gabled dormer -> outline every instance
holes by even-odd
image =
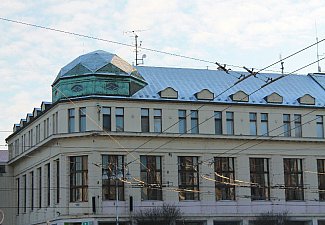
[[[27,121],[25,120],[27,119],[21,119],[20,122],[20,128],[23,128],[25,125]]]
[[[213,100],[214,98],[214,93],[207,89],[205,89],[201,90],[201,91],[194,94],[196,98],[196,99],[201,100]]]
[[[42,112],[45,111],[51,107],[52,103],[50,102],[42,102],[41,106],[41,110]]]
[[[33,113],[33,118],[34,118],[38,117],[41,113],[41,109],[39,108],[34,108]]]
[[[33,116],[33,114],[29,113],[28,113],[26,117],[26,120],[28,124],[34,117]]]
[[[231,101],[244,102],[248,102],[249,100],[249,95],[245,93],[246,92],[239,90],[241,91],[238,91],[235,93],[231,95],[230,94],[230,98],[233,100]]]
[[[20,128],[20,124],[14,124],[13,131],[14,132],[18,131]]]
[[[283,98],[282,96],[275,92],[273,92],[273,93],[265,97],[264,98],[267,103],[275,103],[279,104],[283,103]]]
[[[168,87],[164,89],[158,92],[158,93],[161,98],[174,99],[178,99],[178,92],[174,89],[172,87]]]
[[[315,105],[315,98],[309,94],[306,94],[301,97],[296,100],[301,104],[308,105]]]

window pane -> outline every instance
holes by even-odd
[[[226,112],[227,132],[228,135],[233,135],[234,133],[234,119],[233,112]]]
[[[116,108],[116,131],[120,132],[124,131],[124,108]]]
[[[186,110],[180,110],[178,111],[179,117],[179,133],[185,133],[187,132],[186,121]]]
[[[215,134],[219,134],[218,135],[222,134],[222,112],[217,111],[219,112],[214,112],[215,124]]]
[[[191,113],[191,132],[192,134],[196,134],[199,133],[198,115],[198,111],[194,110],[192,110]]]
[[[234,181],[235,177],[233,165],[234,165],[234,158],[226,157],[215,157],[214,159],[215,165],[214,163],[215,169],[215,181],[216,179],[215,188],[216,200],[235,200],[235,185]]]
[[[144,132],[149,132],[149,109],[141,109],[141,131]]]

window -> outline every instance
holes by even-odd
[[[179,191],[179,200],[199,200],[199,178],[198,161],[198,157],[188,156],[181,156],[183,157],[178,157],[178,167]],[[189,191],[184,191],[186,190],[191,190]]]
[[[162,110],[160,109],[154,109],[154,132],[158,132],[158,133],[162,132]]]
[[[23,138],[23,151],[25,151],[27,146],[27,145],[26,141],[27,142],[26,138],[26,134],[24,134],[22,140]]]
[[[124,108],[116,108],[116,131],[119,132],[123,132],[124,130]]]
[[[198,116],[198,111],[196,110],[191,110],[191,133],[194,134],[198,134],[199,132]]]
[[[295,133],[295,137],[302,137],[302,132],[301,119],[301,115],[299,114],[295,114],[294,117]]]
[[[0,174],[2,174],[6,173],[6,170],[5,165],[0,165]]]
[[[75,131],[75,109],[68,109],[68,133],[76,132]]]
[[[303,180],[302,159],[284,159],[284,169],[285,189],[285,193],[286,199],[287,201],[294,200],[304,200],[304,192],[303,188],[304,188]]]
[[[49,135],[49,118],[47,118],[46,121],[46,137],[50,136]]]
[[[216,200],[235,200],[235,186],[234,182],[235,178],[234,167],[234,158],[228,157],[216,157],[214,158],[215,174],[215,178],[216,182],[215,184]]]
[[[178,110],[179,122],[179,133],[182,133],[183,134],[187,132],[186,119],[186,110]]]
[[[124,175],[124,157],[120,155],[103,155],[102,158],[102,163],[103,167],[102,172],[102,186],[103,200],[116,200],[116,194],[118,190],[118,200],[124,200],[124,182],[120,179],[123,179]]]
[[[53,114],[52,117],[52,132],[53,134],[57,134],[58,132],[58,112],[57,112]]]
[[[56,160],[56,203],[59,203],[60,201],[60,161],[58,160]]]
[[[46,176],[47,180],[46,178],[46,183],[47,199],[47,206],[50,206],[50,176],[51,178],[50,173],[50,164],[48,164],[50,163],[46,164],[46,174],[47,172]]]
[[[41,167],[37,169],[38,173],[38,208],[41,208],[42,206],[42,171]]]
[[[81,132],[85,132],[86,130],[86,108],[84,107],[80,108],[79,109],[79,131]]]
[[[250,172],[251,192],[251,196],[252,200],[270,200],[270,195],[269,174],[269,159],[263,158],[251,158],[249,159],[250,167]]]
[[[290,119],[290,115],[288,114],[284,114],[283,117],[283,121],[284,135],[285,137],[289,137],[291,136],[291,132]]]
[[[40,124],[36,126],[36,143],[37,145],[40,141],[40,136],[41,132],[39,131],[41,131],[40,126]]]
[[[317,162],[318,181],[319,201],[324,201],[325,199],[325,159],[318,159]]]
[[[320,138],[324,138],[324,129],[323,120],[323,116],[321,115],[317,115],[316,117],[316,121],[317,137]]]
[[[34,146],[33,145],[33,129],[31,129],[30,132],[30,139],[29,142],[30,140],[29,144],[30,142],[30,147]]]
[[[71,156],[70,159],[70,202],[82,202],[80,201],[87,202],[88,200],[88,157],[86,156]]]
[[[223,133],[222,130],[222,112],[220,111],[216,111],[214,112],[215,126],[215,134],[218,134],[219,135]]]
[[[234,135],[234,113],[232,112],[226,112],[226,117],[227,133],[229,135]]]
[[[268,114],[266,113],[261,113],[261,135],[265,136],[269,136],[268,120]]]
[[[18,178],[16,179],[17,191],[17,214],[21,213],[20,212],[20,179]]]
[[[250,135],[257,135],[257,114],[255,113],[249,113],[250,125]]]
[[[19,155],[19,139],[15,140],[14,144],[15,143],[14,145],[15,151],[15,156]]]
[[[27,184],[26,175],[23,175],[23,212],[26,213],[27,209]]]
[[[22,135],[21,137],[22,149],[22,153],[25,149],[24,143],[25,145],[24,135]]]
[[[149,109],[145,108],[142,108],[141,111],[141,132],[149,132]]]
[[[48,117],[45,121],[44,119],[43,126],[44,124],[43,129],[43,135],[44,139],[48,137],[49,135],[49,119]]]
[[[111,131],[111,108],[109,107],[104,107],[102,108],[103,120],[103,127],[104,131]]]
[[[34,210],[34,172],[32,172],[34,171],[30,172],[30,204],[31,210]]]
[[[141,199],[144,200],[162,200],[162,174],[161,157],[159,156],[140,156],[141,164],[140,166],[141,170],[141,180],[145,182],[144,186],[141,189]]]

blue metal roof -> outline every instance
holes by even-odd
[[[249,95],[249,102],[243,102],[246,104],[270,104],[265,101],[265,97],[275,92],[283,97],[283,103],[278,105],[284,105],[297,106],[301,105],[297,99],[307,94],[309,94],[314,97],[316,102],[315,106],[322,107],[325,105],[325,91],[313,78],[314,75],[289,75],[268,85],[255,93],[254,92],[267,82],[264,81],[268,78],[274,79],[282,75],[280,74],[268,74],[266,73],[258,74],[257,77],[252,76],[227,91],[222,93],[234,84],[238,79],[241,74],[247,75],[249,73],[241,72],[240,73],[231,71],[228,74],[223,71],[216,70],[198,69],[176,68],[150,67],[141,66],[136,68],[146,81],[148,85],[133,95],[132,98],[139,99],[157,100],[157,99],[169,101],[174,99],[161,99],[158,93],[169,86],[178,91],[178,101],[198,101],[194,94],[204,89],[207,89],[214,93],[215,98],[212,102],[225,103],[239,103],[231,100],[230,96],[238,91],[243,91]],[[321,80],[323,87],[325,87],[325,75],[317,75],[317,79]]]

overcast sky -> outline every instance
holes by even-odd
[[[129,31],[136,30],[143,47],[230,65],[263,68],[282,58],[315,42],[317,32],[319,40],[325,39],[325,2],[321,0],[285,0],[279,1],[265,0],[261,1],[257,0],[157,0],[153,1],[145,0],[100,0],[90,1],[46,0],[0,0],[0,18],[13,20],[53,28],[117,42],[133,45],[135,40]],[[0,120],[0,150],[7,149],[4,139],[9,135],[14,123],[19,123],[21,118],[26,118],[26,114],[32,112],[34,107],[40,107],[42,101],[51,101],[51,85],[60,69],[81,54],[100,49],[116,54],[130,63],[134,62],[134,49],[126,46],[56,32],[0,20],[1,39],[0,56],[0,105],[1,109]],[[150,66],[185,67],[216,69],[216,65],[142,50],[141,54],[146,54],[145,65]],[[291,72],[317,59],[316,46],[296,56],[286,60],[284,64],[285,72]],[[317,64],[298,72],[302,74],[317,72]],[[319,55],[325,56],[325,41],[319,44]],[[280,71],[280,64],[269,68],[273,71]],[[319,63],[325,72],[325,60]],[[242,70],[236,67],[229,67],[234,70]]]

